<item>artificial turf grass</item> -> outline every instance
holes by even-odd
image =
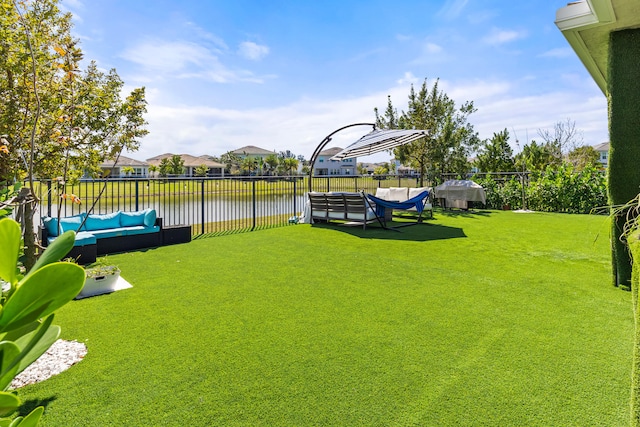
[[[42,425],[256,425],[619,425],[627,424],[633,326],[629,294],[609,286],[608,224],[603,217],[489,212],[459,215],[438,215],[429,224],[405,228],[401,233],[370,229],[302,225],[195,241],[187,244],[110,257],[135,288],[109,295],[75,302],[63,308],[57,317],[65,338],[86,341],[90,352],[84,361],[60,376],[20,391],[24,399],[56,399],[49,403]]]

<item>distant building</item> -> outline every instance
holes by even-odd
[[[331,157],[342,151],[342,148],[334,147],[320,152],[313,166],[314,168],[314,176],[348,175],[356,175],[357,173],[356,167],[357,163],[357,158],[351,158],[340,160],[331,160]]]
[[[360,171],[363,167],[366,171],[366,174],[373,174],[377,168],[382,167],[389,166],[388,174],[390,174],[395,173],[391,170],[391,166],[392,162],[383,162],[373,163],[362,162],[358,163],[358,169],[356,170]]]
[[[606,168],[608,165],[608,156],[609,152],[610,144],[609,142],[605,142],[594,146],[595,151],[597,151],[599,155],[599,162]]]
[[[184,173],[179,176],[191,177],[196,176],[196,168],[202,166],[206,166],[208,170],[206,176],[211,177],[223,177],[224,175],[225,165],[214,160],[212,156],[204,155],[198,157],[187,154],[179,154],[184,163]],[[167,153],[147,159],[148,164],[159,167],[163,159],[172,157],[175,155],[171,153]]]
[[[115,159],[108,159],[97,166],[102,170],[102,177],[109,178],[123,178],[127,177],[136,178],[144,178],[148,177],[149,171],[148,172],[149,164],[146,162],[137,160],[121,155],[118,158],[116,163]]]
[[[390,163],[394,163],[395,165],[395,170],[397,175],[413,177],[418,175],[418,172],[413,168],[412,167],[401,164],[400,161],[394,158],[395,159],[391,159]]]
[[[274,151],[271,151],[263,149],[259,147],[253,146],[247,146],[231,151],[231,153],[242,159],[249,157],[250,158],[262,158],[263,160],[267,157],[271,155],[278,154]]]

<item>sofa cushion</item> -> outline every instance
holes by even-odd
[[[389,197],[390,190],[387,188],[377,188],[376,190],[375,197],[379,198],[383,200],[391,200]]]
[[[361,212],[351,212],[347,214],[347,219],[354,220],[359,220],[361,221],[365,220],[369,221],[374,219],[376,218],[376,214],[375,213],[372,209],[368,208],[367,208],[366,212],[366,216],[365,218],[365,213]]]
[[[96,237],[91,232],[85,231],[81,231],[76,234],[74,245],[75,246],[84,246],[97,243],[96,242]]]
[[[83,231],[79,231],[81,232],[76,233],[74,244],[74,246],[84,246],[94,244],[96,243],[96,239],[94,235],[89,232]],[[47,238],[48,246],[59,236],[48,236]]]
[[[144,226],[144,220],[147,209],[142,211],[130,212],[121,212],[120,217],[120,226],[123,227]]]
[[[93,214],[88,215],[85,225],[86,231],[92,231],[109,229],[118,228],[120,227],[120,217],[121,211],[112,213],[100,215]]]
[[[158,226],[147,227],[145,226],[135,226],[131,227],[126,227],[125,230],[126,235],[137,235],[144,234],[155,233],[160,231],[160,227]]]
[[[65,217],[60,219],[60,224],[61,232],[63,233],[70,230],[77,231],[82,223],[87,213],[82,213],[69,217]],[[47,234],[52,237],[56,237],[59,235],[58,230],[58,219],[54,217],[43,217],[43,223],[47,230]],[[85,226],[83,226],[81,230],[85,230]]]
[[[410,199],[416,196],[425,191],[431,192],[433,190],[429,187],[420,187],[416,188],[409,188],[408,197],[408,199]]]
[[[152,227],[155,225],[156,219],[156,213],[155,209],[149,209],[145,211],[144,220],[144,226],[148,227]]]
[[[387,200],[392,201],[400,201],[398,202],[406,201],[408,198],[408,188],[406,187],[390,187],[389,190],[389,195]]]
[[[127,235],[127,227],[117,227],[115,228],[111,228],[100,230],[94,230],[90,232],[95,235],[98,240],[103,238],[118,237]]]

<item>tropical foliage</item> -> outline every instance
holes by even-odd
[[[499,209],[507,205],[512,209],[520,209],[525,208],[537,211],[550,212],[583,213],[590,213],[595,209],[607,205],[606,177],[602,172],[593,166],[589,165],[579,171],[574,169],[573,165],[566,163],[558,168],[548,166],[544,173],[531,174],[527,184],[525,180],[524,200],[523,204],[522,175],[504,179],[494,175],[478,175],[471,178],[485,188],[487,195],[487,207]]]
[[[480,142],[472,124],[468,122],[469,115],[476,111],[472,101],[463,103],[460,107],[456,107],[455,101],[440,89],[438,80],[429,88],[426,78],[417,93],[412,84],[409,95],[408,110],[399,115],[393,105],[390,97],[384,114],[380,115],[375,108],[376,126],[381,129],[421,129],[427,131],[427,135],[423,138],[406,145],[398,147],[394,151],[396,158],[403,164],[412,167],[419,172],[422,178],[428,174],[457,173],[463,174],[467,172],[470,166],[467,159],[477,148]]]
[[[34,267],[24,274],[17,268],[21,245],[21,229],[18,223],[8,218],[0,219],[0,239],[3,243],[0,247],[0,284],[2,284],[0,324],[0,411],[0,417],[9,417],[17,410],[21,403],[15,392],[8,391],[13,378],[41,356],[60,336],[60,328],[52,324],[55,311],[73,299],[82,289],[85,279],[84,270],[76,264],[58,261],[72,248],[76,234],[72,231],[66,232],[55,240],[42,255]],[[9,418],[0,418],[0,426],[23,427],[36,426],[45,408],[38,407],[25,417]]]

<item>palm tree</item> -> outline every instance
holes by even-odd
[[[296,170],[296,172],[299,164],[299,161],[295,158],[294,157],[284,158],[284,168],[288,175],[292,175],[291,171]]]
[[[125,173],[125,174],[127,178],[131,176],[135,171],[133,167],[128,166],[121,168],[121,172]]]

